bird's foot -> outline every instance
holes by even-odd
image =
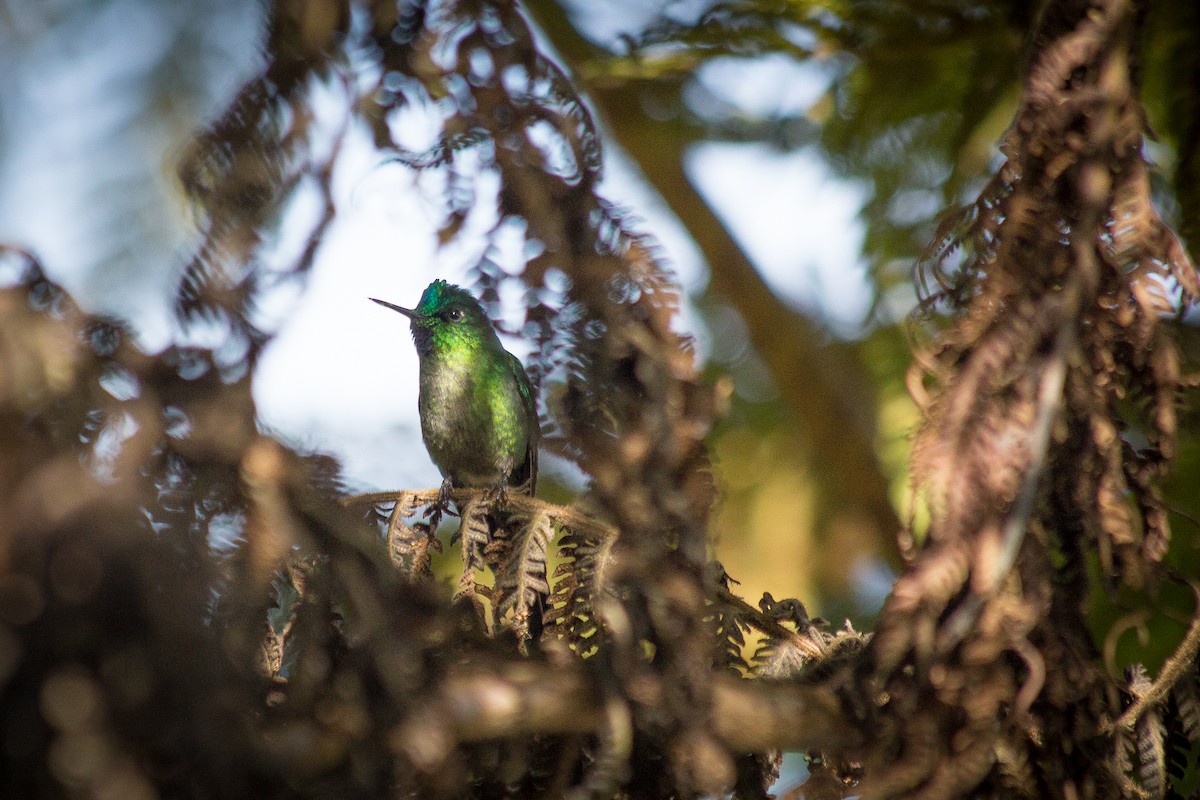
[[[442,481],[435,504],[436,507],[445,512],[450,512],[450,505],[453,500],[453,491],[454,487],[451,479],[447,477]]]
[[[453,485],[448,477],[442,482],[435,500],[427,506],[424,515],[428,522],[428,526],[431,531],[436,531],[444,514],[456,515],[455,511],[451,509]]]
[[[508,488],[507,481],[502,479],[499,483],[493,485],[486,490],[483,496],[483,502],[490,508],[501,508],[508,504]]]

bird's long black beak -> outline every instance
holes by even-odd
[[[368,298],[378,304],[385,307],[400,313],[412,320],[417,320],[423,317],[414,310],[398,306],[386,301],[374,298]]]

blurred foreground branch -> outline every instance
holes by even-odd
[[[579,670],[553,666],[515,665],[502,673],[467,670],[454,671],[444,678],[442,702],[436,707],[448,713],[456,739],[466,742],[535,734],[596,733],[603,727],[604,711],[593,690],[594,678]],[[716,733],[732,752],[758,752],[774,749],[809,751],[818,750],[841,755],[853,755],[863,746],[863,734],[850,723],[835,692],[826,686],[808,686],[787,681],[749,680],[721,675],[716,678],[712,723]]]

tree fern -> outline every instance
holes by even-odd
[[[765,593],[759,604],[765,618],[776,624],[764,627],[764,637],[759,643],[751,660],[752,669],[756,675],[775,678],[795,676],[803,672],[810,662],[821,659],[826,651],[824,639],[819,629],[809,619],[802,605],[796,600],[775,601],[769,593]],[[786,621],[793,625],[794,629],[782,625]]]
[[[410,526],[407,521],[424,505],[413,492],[401,492],[396,498],[393,508],[387,519],[386,538],[390,559],[403,572],[413,578],[432,578],[430,549],[440,551],[441,545],[435,536],[435,523],[417,523]]]
[[[594,531],[567,529],[560,542],[558,553],[563,562],[555,569],[552,593],[547,602],[548,606],[545,618],[548,631],[552,631],[581,655],[587,655],[596,645],[599,626],[596,610],[596,599],[606,587],[607,573],[615,537]]]
[[[515,517],[498,526],[487,548],[488,560],[496,573],[495,586],[491,596],[497,626],[510,627],[522,641],[530,637],[532,615],[541,615],[545,597],[550,593],[547,569],[547,554],[554,535],[554,528],[550,512],[543,510],[535,513],[530,517]],[[533,630],[541,629],[541,618],[532,623]]]
[[[736,583],[718,562],[713,565],[717,572],[716,581],[720,590],[709,600],[710,616],[705,620],[712,627],[716,645],[714,656],[714,667],[738,671],[749,671],[749,666],[742,653],[745,643],[743,612],[743,607],[729,591],[729,583]]]
[[[453,602],[467,600],[474,606],[482,619],[486,620],[486,615],[480,602],[480,597],[485,595],[476,583],[477,571],[484,567],[484,553],[489,541],[490,535],[488,522],[489,500],[482,494],[475,494],[469,498],[461,510],[461,522],[459,528],[452,538],[452,543],[457,540],[461,546],[463,570]]]
[[[1178,715],[1180,729],[1192,746],[1200,746],[1200,693],[1197,689],[1196,676],[1194,672],[1187,672],[1172,686],[1172,696],[1175,701]]]

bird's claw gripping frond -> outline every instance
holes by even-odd
[[[508,504],[508,492],[509,488],[506,475],[498,482],[487,489],[482,500],[488,508],[501,508]]]
[[[443,480],[440,486],[436,504],[444,510],[449,511],[451,503],[453,499],[453,484],[450,478],[446,476]]]

